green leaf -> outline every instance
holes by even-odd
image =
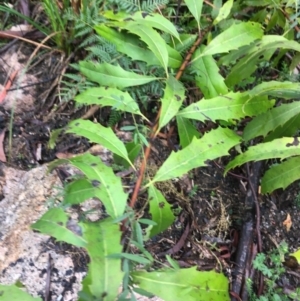
[[[148,259],[144,257],[140,256],[136,254],[122,253],[118,254],[114,254],[113,256],[110,257],[121,258],[125,258],[132,261],[136,262],[140,264],[146,265],[151,263],[152,262]]]
[[[71,164],[83,172],[86,176],[91,182],[94,187],[95,191],[95,195],[104,205],[108,214],[114,218],[117,218],[123,215],[126,205],[128,195],[124,193],[121,181],[121,179],[115,175],[111,167],[106,166],[99,158],[88,153],[87,153],[68,159],[63,159],[57,160],[53,162],[49,165],[49,168],[52,169],[59,165],[68,163]]]
[[[205,98],[207,99],[219,96],[228,93],[228,89],[224,82],[224,78],[220,75],[218,66],[212,56],[206,56],[200,58],[191,65],[191,71],[197,74],[195,78],[197,86],[198,86],[204,95]],[[203,46],[195,52],[193,57],[198,57],[203,49]]]
[[[160,65],[159,61],[153,53],[148,49],[146,44],[141,44],[141,42],[137,36],[124,31],[120,32],[103,24],[99,24],[94,27],[95,31],[102,37],[114,44],[118,51],[125,54],[134,60],[146,62],[148,66],[156,65]],[[171,68],[176,68],[180,67],[182,60],[180,53],[168,45],[167,46],[168,53],[169,59],[168,66]]]
[[[267,35],[262,37],[262,39],[254,44],[249,49],[245,48],[243,52],[239,52],[239,50],[235,53],[230,54],[227,61],[233,62],[239,57],[243,57],[238,63],[234,65],[227,77],[225,81],[228,86],[233,86],[241,82],[241,80],[247,79],[257,68],[257,65],[261,62],[265,61],[269,61],[274,52],[279,48],[294,50],[300,52],[300,46],[298,42],[288,40],[282,36],[276,35]],[[225,63],[222,58],[220,63]]]
[[[203,4],[203,0],[184,0],[189,10],[194,17],[198,25],[198,29],[200,33],[200,27],[201,29],[200,23],[202,8]]]
[[[159,120],[159,127],[157,131],[158,132],[164,126],[169,123],[169,122],[176,114],[180,108],[185,97],[185,90],[183,84],[177,80],[172,76],[169,76],[169,77],[166,82],[166,86],[164,91],[164,95],[162,99],[161,100],[162,104],[161,108],[161,112]]]
[[[159,61],[161,65],[165,70],[166,74],[168,74],[168,69],[167,71],[169,57],[168,56],[168,52],[167,48],[166,43],[160,35],[154,30],[150,27],[141,24],[131,23],[125,26],[125,28],[132,33],[138,35],[141,39],[143,41],[147,44],[149,48]]]
[[[195,62],[195,61],[201,57],[209,55],[213,55],[219,53],[224,53],[234,49],[238,49],[238,48],[249,44],[255,40],[261,39],[263,35],[263,31],[260,24],[252,22],[242,22],[244,23],[234,24],[223,32],[213,39],[200,55],[194,58],[191,63]]]
[[[128,157],[130,161],[130,162],[134,162],[137,157],[139,154],[142,148],[142,145],[134,142],[130,142],[125,144],[126,149],[128,153]],[[125,168],[129,168],[130,166],[130,164],[125,159],[118,156],[119,155],[114,155],[114,162],[117,164],[124,166]]]
[[[142,85],[158,79],[160,79],[152,76],[139,75],[133,72],[126,71],[119,66],[116,66],[106,63],[101,64],[88,61],[83,61],[79,62],[79,69],[82,74],[92,81],[99,83],[100,85],[112,87],[124,88],[134,86]]]
[[[230,299],[228,291],[228,279],[222,274],[217,273],[213,271],[205,272],[201,271],[197,271],[197,267],[190,267],[192,268],[180,269],[159,270],[154,272],[139,271],[131,273],[134,282],[141,288],[156,295],[166,301],[201,301],[199,300],[229,301]]]
[[[253,119],[252,121],[248,123],[244,130],[243,134],[243,138],[247,141],[255,137],[262,136],[266,136],[269,132],[274,130],[278,127],[283,125],[290,120],[296,115],[300,114],[300,101],[295,102],[281,105],[266,112],[261,114]]]
[[[32,228],[39,231],[44,234],[50,235],[58,241],[62,241],[74,245],[78,247],[86,247],[87,242],[84,238],[68,229],[67,227],[68,217],[66,213],[60,208],[51,208],[35,223],[31,225],[31,229]]]
[[[124,144],[115,134],[111,128],[104,127],[99,123],[95,123],[91,121],[87,120],[78,119],[70,122],[67,127],[65,133],[71,133],[87,138],[91,142],[96,143],[101,145],[123,158],[134,168],[134,166],[128,157],[128,153]]]
[[[150,231],[150,237],[152,237],[158,234],[169,228],[168,227],[174,222],[175,218],[173,213],[171,209],[171,206],[166,200],[162,193],[152,185],[150,185],[148,189],[148,197],[150,209],[149,212],[150,212],[152,216],[152,220],[158,224],[154,226],[153,226]]]
[[[268,142],[273,140],[277,138],[285,137],[289,137],[294,136],[300,127],[300,115],[296,115],[287,122],[282,126],[277,127],[275,130],[268,135],[267,136],[264,140],[264,142]]]
[[[226,166],[225,173],[226,174],[228,170],[236,167],[250,161],[257,161],[275,158],[285,159],[287,157],[300,155],[300,150],[299,141],[297,137],[293,138],[289,137],[282,138],[276,139],[270,142],[263,143],[253,146],[249,147],[247,151],[237,156]]]
[[[192,123],[189,119],[180,116],[176,116],[177,125],[178,129],[178,133],[180,141],[180,145],[183,149],[184,148],[187,146],[192,142],[193,138],[194,137],[198,138],[200,137],[200,133],[199,132]]]
[[[214,20],[213,24],[216,25],[221,21],[227,18],[230,13],[231,9],[233,5],[233,0],[227,0],[224,5],[220,8],[219,13],[215,20]]]
[[[130,96],[128,92],[124,92],[116,88],[102,87],[93,87],[87,89],[75,97],[75,99],[78,103],[91,104],[95,104],[100,105],[104,107],[109,106],[113,107],[118,110],[123,112],[127,112],[139,115],[146,119],[146,117],[140,112],[139,107],[135,100]]]
[[[251,95],[255,96],[259,96],[266,95],[280,98],[289,99],[295,98],[298,99],[300,98],[299,92],[300,90],[300,83],[287,82],[283,82],[271,81],[269,82],[264,82],[258,85],[252,89],[249,93]]]
[[[86,247],[90,260],[88,267],[88,273],[82,283],[83,287],[79,294],[79,301],[104,301],[115,301],[118,294],[118,290],[121,284],[124,273],[121,269],[121,259],[115,258],[111,258],[110,255],[122,252],[121,235],[118,224],[113,224],[111,219],[106,219],[99,222],[87,223],[83,223],[84,231],[84,238],[88,243]]]
[[[247,92],[242,93],[238,92],[229,92],[228,94],[210,99],[203,99],[195,103],[194,103],[182,110],[177,113],[177,116],[193,119],[201,121],[210,120],[212,121],[221,120],[229,121],[233,119],[239,119],[243,118],[247,116],[254,116],[266,111],[268,109],[274,105],[274,101],[269,101],[267,96],[253,98],[249,96]]]
[[[95,195],[95,189],[91,182],[92,181],[90,181],[86,179],[79,179],[74,181],[67,185],[64,189],[65,194],[63,202],[64,205],[70,205],[79,204],[90,198],[94,197]]]
[[[182,150],[172,153],[160,168],[151,182],[146,186],[149,186],[156,182],[167,180],[181,176],[190,170],[198,167],[207,165],[207,160],[212,160],[228,154],[228,150],[240,142],[240,137],[238,136],[232,131],[226,128],[220,127],[205,134],[202,138],[198,139],[194,138],[188,146]]]
[[[264,175],[262,179],[261,185],[263,194],[270,193],[276,189],[280,188],[284,189],[292,183],[300,178],[300,156],[290,158],[283,162],[277,165],[272,166]]]
[[[3,301],[13,301],[11,300],[20,301],[41,301],[43,300],[39,297],[32,297],[31,295],[20,288],[15,284],[11,285],[4,285],[0,284],[0,300]]]

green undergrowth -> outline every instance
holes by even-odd
[[[143,10],[141,5],[135,6],[132,0],[127,7],[115,0],[115,10],[102,9],[98,24],[91,26],[104,48],[91,50],[92,56],[75,64],[81,76],[92,84],[84,88],[74,99],[79,104],[107,107],[121,115],[131,115],[132,125],[128,129],[135,133],[131,142],[123,143],[108,125],[80,119],[72,121],[66,128],[54,132],[49,145],[53,147],[58,136],[69,133],[87,138],[90,142],[102,145],[112,152],[117,163],[138,173],[139,169],[135,163],[136,158],[144,154],[141,150],[149,145],[161,130],[176,122],[181,149],[171,153],[153,176],[145,175],[140,191],[147,193],[151,219],[139,218],[128,204],[131,196],[111,167],[102,162],[99,157],[86,153],[70,159],[57,160],[50,164],[50,170],[62,164],[71,164],[82,172],[82,176],[66,186],[64,199],[58,207],[51,208],[32,228],[55,238],[86,250],[90,258],[87,275],[82,284],[78,300],[135,300],[133,292],[157,296],[167,301],[229,300],[229,281],[224,274],[213,271],[198,271],[196,267],[182,269],[175,260],[167,256],[168,265],[159,264],[145,247],[145,242],[166,230],[174,223],[175,215],[162,192],[156,187],[157,183],[181,177],[193,169],[206,166],[207,162],[231,154],[230,160],[223,173],[248,162],[272,159],[275,163],[266,171],[261,180],[262,193],[269,193],[279,188],[284,188],[299,179],[300,147],[298,137],[300,117],[300,83],[282,77],[275,81],[273,74],[283,63],[291,75],[299,61],[300,46],[293,28],[297,22],[298,7],[291,1],[227,1],[222,6],[222,1],[213,1],[213,7],[199,0],[184,0],[181,10],[184,17],[176,26],[168,16],[174,13],[172,6],[162,7],[155,6],[150,12]],[[78,224],[81,230],[75,233],[68,229],[67,224],[69,217],[63,208],[79,204],[94,196],[103,203],[107,217],[97,222],[82,221]],[[198,32],[204,36],[180,78],[176,76],[190,47],[198,37]],[[212,130],[200,136],[199,127],[208,121],[214,125]],[[197,99],[189,98],[189,86],[196,87],[202,96]],[[153,112],[149,113],[150,102],[156,104],[154,111],[158,116],[156,128],[153,123]],[[126,236],[126,245],[120,245],[124,229],[131,229]],[[289,12],[290,20],[286,18],[282,10]],[[124,291],[118,293],[121,285]],[[135,248],[134,254],[128,251]]]

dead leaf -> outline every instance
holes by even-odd
[[[286,219],[283,223],[283,226],[287,226],[286,227],[287,232],[289,232],[292,225],[292,222],[290,214],[287,214],[287,218]]]
[[[4,129],[0,134],[0,161],[5,162],[7,161],[6,158],[4,150],[4,146],[3,144],[5,136],[6,129]]]

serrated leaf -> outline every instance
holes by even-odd
[[[229,59],[234,62],[238,57],[244,56],[238,63],[234,65],[227,77],[225,81],[228,86],[232,86],[236,84],[249,77],[256,70],[258,63],[265,61],[269,61],[274,52],[279,48],[300,51],[300,46],[298,42],[294,41],[287,40],[285,37],[277,35],[267,35],[263,36],[261,40],[257,42],[248,49],[245,49],[245,53],[237,51],[237,55],[233,60],[234,52]],[[221,59],[222,63],[224,61]]]
[[[289,137],[294,136],[300,127],[300,115],[296,115],[287,122],[282,126],[276,128],[274,131],[267,135],[267,136],[264,140],[264,142],[268,142],[278,138],[285,137]]]
[[[74,245],[78,247],[86,247],[87,242],[84,238],[77,234],[76,234],[67,228],[68,216],[61,208],[51,208],[35,223],[31,225],[31,229],[32,228],[39,231],[44,234],[50,235],[58,241],[62,241]]]
[[[142,12],[139,11],[130,16],[134,21],[132,22],[144,25],[155,28],[162,31],[170,34],[176,38],[180,41],[180,38],[175,26],[170,21],[160,14],[156,13],[152,13]]]
[[[59,165],[64,164],[71,164],[83,172],[87,178],[91,181],[95,189],[95,196],[103,203],[108,214],[114,218],[117,218],[123,215],[126,205],[128,195],[123,191],[122,183],[120,178],[115,175],[111,167],[106,166],[99,158],[88,153],[87,153],[68,159],[63,159],[57,160],[53,162],[49,165],[49,168],[52,169]]]
[[[131,273],[134,282],[141,288],[156,295],[166,301],[191,301],[200,300],[230,301],[228,290],[228,279],[222,274],[211,271],[208,272],[198,271],[196,267],[190,267],[192,268],[162,270],[153,272],[139,271]]]
[[[249,147],[249,149],[243,153],[237,156],[226,166],[225,170],[225,174],[231,169],[250,161],[257,161],[275,158],[284,159],[288,157],[300,155],[300,147],[298,138],[285,137],[283,138],[276,139],[270,142],[262,143]]]
[[[82,74],[92,81],[99,83],[100,85],[112,87],[124,88],[134,86],[142,85],[158,79],[160,79],[155,77],[142,75],[132,72],[126,71],[119,66],[116,66],[106,63],[101,64],[88,61],[80,61],[79,64],[79,69]]]
[[[224,82],[224,78],[220,75],[218,66],[212,56],[206,56],[200,58],[191,65],[191,71],[196,74],[195,78],[197,86],[198,86],[204,95],[205,98],[207,99],[211,98],[228,93],[228,89]],[[198,57],[203,49],[203,46],[194,53],[193,57]]]
[[[118,288],[120,287],[124,273],[121,269],[121,259],[117,258],[113,258],[108,255],[110,255],[122,252],[121,235],[118,224],[113,224],[111,219],[106,219],[99,222],[87,223],[83,223],[84,231],[84,238],[88,243],[86,247],[90,260],[88,267],[88,273],[82,283],[83,287],[79,294],[79,301],[93,300],[98,301],[106,300],[107,301],[115,301],[118,294]]]
[[[290,120],[296,115],[300,114],[300,102],[298,101],[293,103],[283,104],[279,106],[259,115],[249,122],[245,128],[243,134],[243,138],[247,141],[255,137],[262,136],[266,136],[269,132],[274,130],[278,127],[283,125]]]
[[[161,108],[161,112],[159,120],[159,127],[157,131],[158,131],[164,126],[169,123],[169,122],[176,114],[180,108],[185,97],[185,90],[183,84],[176,79],[172,76],[168,76],[170,77],[166,80],[166,85],[163,98],[161,100],[162,103]]]
[[[167,180],[181,176],[188,171],[201,166],[206,166],[207,160],[212,160],[228,154],[228,150],[239,143],[240,137],[227,128],[222,128],[220,127],[207,133],[200,139],[193,138],[192,142],[187,147],[182,150],[172,153],[159,169],[155,176],[147,186],[151,185],[156,182]]]
[[[220,7],[219,13],[215,20],[214,20],[213,24],[216,25],[221,21],[227,18],[230,13],[231,9],[233,5],[233,0],[229,0],[225,2],[221,8]]]
[[[198,138],[200,137],[200,133],[199,132],[191,122],[189,119],[180,116],[176,116],[177,125],[179,138],[181,147],[184,148],[190,144],[192,142],[193,138],[194,137]]]
[[[1,301],[10,301],[14,300],[17,301],[41,301],[43,300],[39,297],[34,297],[20,288],[15,284],[9,285],[4,285],[0,284],[0,297]]]
[[[255,87],[250,91],[249,90],[249,94],[255,96],[259,96],[266,95],[280,98],[289,99],[299,99],[300,97],[299,93],[300,89],[300,83],[287,82],[283,82],[271,81],[269,82],[264,82],[260,84]]]
[[[184,0],[189,10],[194,17],[198,25],[198,29],[200,33],[200,27],[201,29],[200,22],[201,17],[203,2],[203,0]]]
[[[149,48],[159,61],[161,65],[165,70],[166,74],[168,74],[168,69],[167,71],[169,57],[168,56],[168,52],[167,48],[166,43],[160,35],[154,30],[150,27],[140,24],[132,23],[127,25],[126,24],[125,28],[132,33],[138,35],[141,39],[143,41],[147,44]]]
[[[263,194],[270,193],[277,189],[281,188],[284,189],[295,181],[300,179],[300,156],[290,158],[283,162],[277,165],[271,167],[264,175],[262,179],[261,185]]]
[[[120,32],[103,24],[99,24],[94,27],[95,31],[102,37],[114,44],[118,51],[125,54],[134,60],[146,62],[148,66],[156,65],[160,65],[159,61],[153,53],[148,49],[146,44],[142,43],[137,36],[123,31]],[[167,49],[169,58],[168,66],[171,68],[177,68],[181,65],[182,59],[180,53],[171,47],[167,45]]]
[[[128,92],[124,92],[116,88],[102,87],[93,87],[85,90],[75,97],[75,99],[78,103],[91,104],[95,104],[100,105],[104,107],[109,106],[113,107],[117,110],[131,113],[139,115],[146,119],[142,113],[140,112],[139,107],[135,100],[130,96]]]
[[[124,144],[116,135],[111,128],[104,127],[99,123],[95,123],[91,121],[87,120],[78,119],[70,122],[67,127],[65,131],[67,133],[71,133],[87,138],[91,142],[96,143],[101,145],[123,158],[134,168],[134,166],[128,157],[128,153]]]
[[[237,49],[242,46],[247,45],[256,40],[261,39],[263,35],[263,31],[260,24],[252,22],[242,22],[244,23],[234,24],[227,29],[212,40],[209,44],[200,55],[194,58],[191,63],[192,63],[201,57],[208,55],[213,55],[219,53],[224,53],[234,49]]]
[[[148,187],[148,197],[150,209],[149,212],[151,213],[152,219],[153,221],[157,223],[157,225],[153,226],[150,231],[150,237],[152,237],[163,232],[165,230],[174,222],[175,218],[175,217],[171,209],[171,206],[166,200],[162,193],[152,185]]]
[[[195,103],[194,103],[182,110],[177,113],[177,117],[178,116],[201,121],[210,120],[214,121],[219,120],[223,120],[228,121],[232,119],[239,119],[243,118],[247,116],[254,116],[266,111],[266,110],[274,105],[274,101],[269,101],[267,96],[253,98],[249,96],[247,92],[242,93],[238,92],[229,92],[228,94],[210,99],[203,99]]]
[[[91,182],[92,181],[90,181],[86,179],[79,179],[74,181],[67,185],[64,189],[65,195],[63,200],[63,204],[66,205],[72,205],[79,204],[90,198],[94,197],[95,195],[95,189]]]

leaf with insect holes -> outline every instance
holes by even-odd
[[[192,142],[193,138],[194,137],[198,138],[200,137],[200,133],[199,132],[189,119],[180,116],[176,116],[177,125],[178,129],[178,133],[181,147],[184,148],[190,144]]]
[[[214,121],[219,120],[223,120],[228,121],[234,119],[241,119],[247,116],[254,116],[264,112],[268,109],[274,105],[274,101],[270,101],[267,96],[257,97],[253,98],[249,96],[247,92],[240,93],[230,92],[227,94],[219,96],[209,99],[203,99],[190,105],[182,110],[178,112],[176,116],[202,121],[209,120]]]
[[[205,48],[202,53],[194,58],[191,63],[195,62],[198,58],[208,55],[212,55],[227,52],[249,44],[257,39],[261,39],[263,35],[263,31],[259,23],[251,22],[241,22],[243,23],[234,24],[224,31],[215,37]]]
[[[87,120],[78,119],[70,122],[67,127],[65,131],[67,133],[71,133],[87,138],[91,142],[96,143],[101,145],[123,158],[134,168],[133,164],[128,157],[128,153],[124,144],[116,135],[111,128],[104,127],[99,123],[95,123],[91,121]]]
[[[24,291],[18,284],[4,285],[0,284],[0,297],[1,301],[10,301],[14,300],[31,301],[41,301],[43,300],[39,297],[35,297],[31,296],[28,292]]]
[[[289,158],[285,161],[279,164],[272,166],[264,175],[262,179],[261,184],[262,189],[261,190],[264,194],[273,192],[276,189],[280,188],[284,189],[295,181],[300,179],[300,157],[295,157]]]
[[[107,213],[114,218],[117,218],[123,215],[126,205],[128,195],[123,191],[123,187],[120,178],[115,175],[112,169],[104,164],[99,157],[94,156],[89,153],[87,153],[68,159],[62,159],[56,160],[49,165],[49,168],[52,169],[59,165],[66,164],[70,164],[81,170],[94,187],[95,192],[94,196],[98,198],[104,205]]]
[[[190,69],[192,73],[195,73],[195,78],[196,84],[200,89],[203,93],[205,98],[208,99],[222,95],[228,93],[228,89],[224,82],[224,78],[220,75],[218,66],[212,56],[206,56],[200,58],[191,65]],[[204,47],[202,47],[194,53],[193,57],[197,57],[200,54]]]
[[[123,88],[134,86],[142,85],[159,79],[159,78],[151,76],[140,75],[134,72],[126,71],[119,66],[115,66],[107,63],[99,64],[101,63],[96,63],[89,61],[79,61],[79,68],[80,72],[84,75],[90,80],[104,86]]]
[[[224,274],[213,271],[197,271],[197,267],[190,267],[192,268],[156,270],[152,272],[142,271],[137,271],[130,273],[134,283],[144,290],[153,294],[166,301],[188,301],[203,300],[226,301],[230,300],[228,289],[228,279]]]
[[[132,98],[128,92],[124,92],[116,88],[104,87],[93,87],[85,90],[75,97],[76,102],[80,103],[101,105],[103,107],[110,106],[120,111],[127,112],[139,115],[146,119],[142,113],[140,112],[139,107],[136,101]]]
[[[185,97],[185,90],[183,84],[176,79],[172,76],[168,76],[170,77],[166,80],[166,85],[163,98],[161,100],[162,103],[161,108],[161,112],[159,120],[159,127],[157,131],[158,131],[164,126],[169,123],[169,122],[176,114],[180,108]]]
[[[185,148],[176,152],[172,152],[165,162],[161,166],[152,180],[147,186],[149,186],[156,182],[163,181],[182,176],[182,175],[195,168],[202,166],[206,166],[208,160],[212,160],[228,154],[229,149],[236,145],[240,142],[240,137],[228,128],[222,128],[220,127],[207,133],[200,139],[193,138],[192,142]]]
[[[62,241],[74,245],[78,247],[84,247],[87,245],[87,241],[79,234],[75,233],[67,228],[68,216],[63,210],[62,208],[50,208],[38,221],[31,225],[31,228],[45,234],[50,235],[58,241]]]
[[[254,137],[263,136],[265,137],[269,132],[274,130],[278,127],[283,125],[294,117],[300,113],[300,105],[299,101],[294,101],[296,102],[281,105],[277,107],[271,109],[266,112],[259,115],[249,122],[246,126],[243,133],[243,138],[247,141],[254,138]]]
[[[89,258],[88,271],[86,276],[82,282],[82,289],[79,293],[80,300],[101,300],[112,301],[116,300],[118,294],[118,290],[122,282],[124,274],[121,268],[122,264],[121,259],[112,257],[110,255],[122,253],[121,236],[121,232],[117,223],[113,223],[112,219],[108,218],[97,222],[89,222],[83,223],[84,230],[83,233],[83,238],[88,242],[86,248]],[[87,297],[88,296],[95,296],[93,297]]]
[[[249,147],[247,151],[237,156],[226,166],[225,170],[225,174],[231,169],[250,161],[257,161],[269,159],[278,158],[282,160],[288,157],[300,155],[300,147],[298,137],[293,138],[291,137],[285,137],[283,138],[276,139],[270,142],[263,143],[253,146]]]
[[[201,26],[200,25],[201,14],[202,12],[203,0],[184,0],[184,1],[188,8],[191,14],[192,14],[196,21],[198,25],[198,30],[200,31]]]
[[[156,186],[150,185],[148,189],[148,197],[150,209],[149,212],[151,213],[152,219],[157,225],[151,227],[150,233],[150,237],[152,237],[158,234],[159,234],[168,228],[174,222],[175,218],[173,213],[171,209],[171,205],[167,202],[165,198],[159,190],[154,187]]]
[[[130,32],[137,35],[141,38],[141,40],[147,44],[149,48],[156,57],[160,63],[161,65],[165,70],[166,74],[168,74],[168,69],[167,71],[169,57],[166,43],[159,33],[150,27],[140,24],[132,23],[130,23],[124,27]]]

